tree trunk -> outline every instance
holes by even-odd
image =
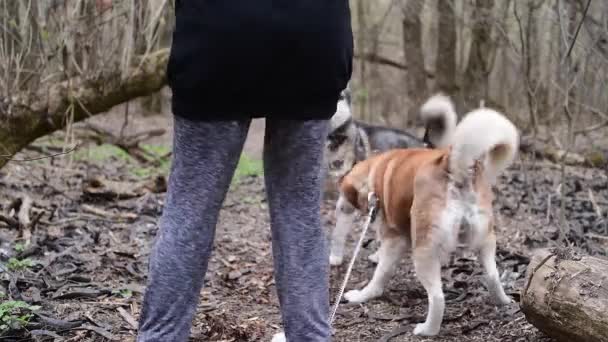
[[[570,250],[552,251],[544,250],[535,254],[528,268],[527,281],[521,295],[521,307],[528,321],[545,333],[559,341],[567,341],[604,342],[608,340],[608,260],[587,256],[578,256]]]
[[[453,96],[457,92],[456,75],[456,44],[457,40],[456,31],[456,21],[453,1],[440,0],[438,3],[438,20],[439,24],[438,33],[438,53],[436,65],[437,89],[449,95]]]
[[[367,38],[368,32],[367,17],[368,13],[366,4],[368,0],[357,0],[357,44],[356,49],[362,54],[367,54]],[[361,59],[359,62],[360,70],[360,75],[359,79],[360,81],[359,88],[355,91],[361,96],[355,97],[359,99],[359,117],[365,121],[369,121],[367,108],[369,97],[369,93],[367,81],[367,64],[365,59]]]
[[[143,116],[149,116],[161,114],[163,110],[163,101],[164,99],[161,91],[152,94],[148,96],[142,97],[140,100],[140,104],[142,111]]]
[[[13,56],[22,52],[19,47],[19,43],[22,39],[20,36],[20,29],[19,2],[15,1],[5,1],[0,3],[2,12],[7,14],[0,17],[0,24],[3,29],[0,32],[0,45],[2,45],[0,52],[0,58],[9,60],[9,63],[7,63],[0,68],[0,85],[2,85],[1,89],[13,89],[19,83],[14,80],[17,73],[17,68],[12,59]],[[2,95],[9,96],[8,91],[5,91]]]
[[[488,102],[489,76],[496,52],[496,45],[492,39],[492,10],[494,6],[494,0],[476,0],[472,17],[474,21],[471,34],[471,44],[467,67],[465,71],[463,85],[463,99],[465,110],[479,107],[480,100],[484,100],[487,105]]]
[[[0,102],[0,159],[0,167],[4,166],[12,157],[16,153],[36,139],[62,128],[66,125],[66,114],[72,115],[74,122],[82,120],[92,115],[105,112],[114,106],[141,96],[148,95],[161,89],[166,83],[165,71],[169,53],[168,49],[164,49],[149,55],[142,61],[134,61],[140,68],[133,68],[127,72],[125,77],[118,71],[106,74],[90,80],[81,80],[76,78],[53,85],[46,92],[38,94],[37,98],[31,100],[25,95],[16,94],[11,102]]]
[[[410,102],[410,113],[408,113],[408,118],[412,119],[422,101],[426,97],[427,91],[427,74],[425,69],[423,52],[422,47],[422,29],[421,20],[422,2],[415,0],[407,0],[403,10],[402,28],[403,46],[404,54],[407,68],[406,77],[406,90],[408,98]]]
[[[135,32],[145,32],[143,39],[140,39],[140,43],[135,45],[141,50],[136,52],[144,54],[147,51],[154,51],[162,47],[163,41],[166,43],[165,46],[169,46],[169,40],[171,31],[167,25],[166,17],[171,17],[169,11],[162,11],[163,7],[166,7],[166,1],[160,0],[151,0],[146,3],[141,3],[138,10],[140,11],[138,26]],[[140,99],[140,104],[144,116],[161,114],[163,110],[163,106],[164,98],[161,90],[160,91]],[[145,29],[151,23],[155,23],[154,28]],[[155,20],[159,13],[163,19]],[[159,39],[154,39],[157,34]]]

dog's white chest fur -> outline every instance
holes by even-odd
[[[441,247],[446,254],[454,251],[459,243],[464,244],[471,248],[475,249],[480,245],[490,218],[488,213],[479,206],[478,195],[472,188],[466,186],[463,188],[456,187],[453,183],[449,183],[448,188],[446,202],[446,206],[442,214],[438,225],[440,230],[441,242]]]

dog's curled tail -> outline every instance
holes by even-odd
[[[448,146],[451,142],[452,135],[457,123],[457,117],[453,102],[448,96],[441,93],[437,93],[429,98],[420,108],[420,115],[425,127],[425,135],[424,140],[433,144],[434,146],[439,148]]]
[[[453,141],[449,163],[450,172],[458,179],[463,180],[469,177],[471,169],[478,160],[482,163],[486,178],[490,183],[494,182],[499,173],[511,164],[518,150],[519,144],[519,134],[513,123],[497,111],[487,108],[481,108],[472,111],[465,116],[454,130]]]

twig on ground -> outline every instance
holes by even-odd
[[[372,311],[368,311],[367,313],[367,317],[368,317],[375,320],[386,321],[398,322],[406,320],[411,321],[415,319],[420,319],[415,314],[409,313],[398,315],[390,315],[386,316],[380,315],[377,314]]]
[[[47,328],[51,328],[55,330],[68,330],[73,329],[83,324],[84,320],[67,321],[53,318],[39,313],[34,313],[38,320],[43,326]]]
[[[378,341],[379,342],[387,342],[391,340],[393,338],[401,335],[409,331],[410,331],[411,327],[406,325],[401,325],[403,326],[399,326],[387,334],[381,337]]]
[[[63,251],[59,253],[56,253],[52,254],[44,264],[42,268],[36,273],[36,276],[39,276],[43,272],[58,259],[63,256],[72,253],[73,251],[78,249],[90,242],[89,237],[85,237],[80,243],[74,245],[67,248]]]
[[[33,336],[51,337],[57,340],[62,340],[62,337],[56,333],[52,331],[43,329],[34,329],[36,330],[31,330],[29,333]]]
[[[608,236],[601,235],[592,233],[589,233],[585,234],[586,237],[600,241],[605,243],[608,244]]]
[[[599,220],[603,220],[603,214],[596,200],[592,190],[590,189],[588,189],[588,191],[589,199],[592,204],[597,216]]]
[[[22,236],[25,242],[25,246],[27,247],[31,244],[32,240],[32,232],[33,228],[32,226],[32,222],[30,218],[30,213],[33,203],[32,199],[28,196],[24,196],[21,202],[21,205],[17,215],[18,220],[20,226],[22,230]]]
[[[108,295],[112,293],[109,289],[94,289],[82,288],[82,289],[71,291],[61,294],[57,294],[51,297],[53,300],[70,299],[93,298],[97,298],[101,296]]]
[[[42,178],[34,172],[30,171],[28,176],[34,179],[39,182],[40,182],[40,184],[54,191],[58,194],[70,201],[76,201],[77,199],[72,197],[67,194],[66,195],[66,190],[61,189],[54,185],[53,185],[51,181],[46,180]]]
[[[44,156],[28,158],[21,159],[17,159],[13,158],[15,154],[9,155],[0,155],[0,158],[6,159],[10,162],[26,162],[40,160],[45,159],[49,159],[60,156],[69,154],[73,152],[78,149],[80,146],[78,144],[66,151]]]
[[[138,328],[138,323],[136,319],[122,307],[118,307],[117,310],[120,315],[133,329],[137,330]]]
[[[90,324],[83,324],[83,325],[75,329],[81,329],[88,330],[94,332],[110,341],[117,341],[117,338],[111,333],[104,329],[103,328],[94,326]]]
[[[18,219],[20,225],[24,227],[29,226],[31,222],[30,215],[30,211],[32,207],[33,203],[32,199],[28,196],[24,196],[22,199],[20,208],[17,215]]]
[[[97,216],[113,220],[121,220],[132,221],[137,219],[138,215],[133,213],[114,213],[100,208],[85,204],[84,203],[81,207],[83,211]]]
[[[467,334],[471,332],[484,325],[490,324],[489,323],[488,321],[476,321],[478,322],[474,322],[471,324],[462,328],[462,334]]]
[[[16,229],[19,228],[19,222],[11,217],[0,214],[0,222],[2,222],[6,223],[9,227],[16,228]]]

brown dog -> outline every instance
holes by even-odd
[[[425,127],[424,142],[436,148],[446,146],[450,140],[457,123],[457,116],[452,100],[441,92],[432,96],[421,106],[419,115]],[[336,225],[332,232],[331,245],[330,264],[334,266],[342,264],[343,260],[345,242],[356,219],[357,210],[341,195],[337,200],[335,213]],[[423,144],[417,145],[410,140],[406,145],[397,141],[391,133],[377,132],[377,134],[368,134],[367,137],[374,137],[369,141],[375,143],[369,147],[375,152],[371,152],[362,159],[367,159],[377,154],[391,149],[419,147]],[[338,148],[335,152],[326,154],[329,159],[345,159],[344,149]],[[342,113],[337,113],[332,119],[333,123],[350,118]],[[369,256],[369,260],[378,263],[378,252]],[[353,167],[354,161],[348,168],[344,169],[342,175],[346,174]],[[349,150],[354,151],[352,145]],[[378,143],[383,139],[384,143]],[[352,117],[352,113],[348,113]]]
[[[491,109],[484,108],[475,110],[466,115],[453,132],[450,146],[445,149],[404,149],[385,152],[357,164],[342,180],[340,186],[341,195],[353,206],[360,211],[366,211],[368,193],[373,192],[378,196],[381,207],[377,221],[381,243],[378,255],[378,264],[372,279],[363,290],[353,290],[345,293],[345,299],[354,303],[360,303],[381,295],[397,264],[407,248],[411,247],[416,274],[427,292],[429,305],[426,321],[416,326],[413,334],[431,336],[439,332],[445,306],[441,277],[441,263],[461,242],[478,251],[480,260],[487,274],[490,293],[498,304],[505,304],[511,301],[504,291],[500,282],[495,260],[496,239],[493,226],[492,202],[493,198],[491,186],[498,174],[512,162],[518,148],[519,135],[514,125],[501,114]]]

